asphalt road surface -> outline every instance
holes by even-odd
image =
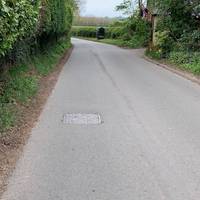
[[[33,130],[30,138],[11,178],[6,192],[3,196],[2,200],[200,200],[200,86],[153,64],[143,59],[140,50],[127,50],[108,45],[81,40],[73,39],[75,47],[71,57],[64,67],[57,84],[48,101],[37,125]],[[95,119],[88,119],[86,115],[84,119],[79,119],[72,115],[72,119],[67,118],[63,121],[64,114],[97,114],[102,120],[100,124],[80,124],[90,122],[100,122]],[[76,122],[77,119],[79,124],[66,124]]]

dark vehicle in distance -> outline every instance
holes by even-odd
[[[105,28],[101,27],[99,27],[98,29],[97,27],[97,31],[96,35],[98,40],[106,38],[105,37],[105,31],[106,33]]]

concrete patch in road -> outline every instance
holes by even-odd
[[[63,122],[64,124],[68,124],[85,125],[97,125],[102,123],[101,116],[98,114],[94,114],[88,113],[90,114],[82,113],[67,113],[69,114],[65,114],[63,118]]]

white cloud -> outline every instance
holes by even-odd
[[[85,8],[85,13],[84,11],[83,15],[98,16],[102,16],[102,17],[106,16],[111,17],[118,16],[121,14],[115,11],[115,7],[123,1],[121,0],[103,0],[105,1],[99,0],[87,0],[87,2]]]

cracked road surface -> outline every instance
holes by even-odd
[[[75,47],[71,57],[64,67],[56,86],[46,105],[37,125],[33,130],[30,138],[12,176],[10,177],[7,189],[2,198],[4,200],[200,200],[200,87],[189,81],[141,58],[141,50],[127,50],[108,45],[81,40],[73,39]],[[66,113],[97,113],[102,117],[103,123],[96,125],[83,125],[65,124],[61,121]]]

